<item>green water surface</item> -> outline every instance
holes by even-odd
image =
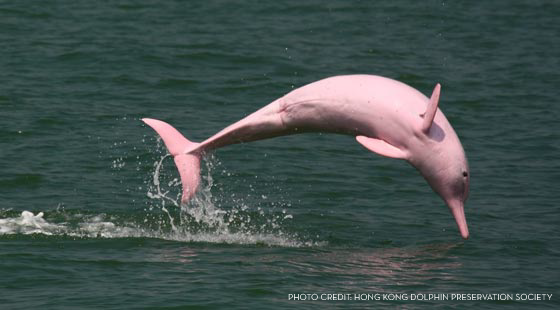
[[[0,309],[196,309],[373,308],[558,308],[560,304],[559,266],[560,136],[559,123],[560,67],[560,5],[555,1],[215,1],[1,1],[0,13]],[[413,167],[402,161],[383,158],[365,150],[352,137],[321,134],[296,135],[232,146],[214,152],[203,164],[203,187],[196,202],[182,209],[175,204],[180,190],[174,165],[152,130],[141,123],[142,116],[162,119],[176,126],[187,138],[198,142],[295,88],[328,76],[354,73],[376,74],[400,80],[428,95],[438,81],[442,86],[440,106],[460,137],[470,162],[471,184],[466,214],[472,238],[462,241],[448,209]],[[378,294],[553,294],[551,301],[387,301],[292,301],[288,294]]]

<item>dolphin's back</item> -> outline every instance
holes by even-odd
[[[379,137],[385,129],[402,128],[402,120],[409,120],[411,128],[415,122],[420,122],[419,115],[425,111],[429,99],[417,90],[401,82],[387,78],[371,75],[347,75],[327,78],[307,85],[290,92],[279,100],[279,104],[283,119],[285,124],[299,131],[319,131]]]

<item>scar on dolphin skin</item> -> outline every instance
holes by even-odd
[[[331,77],[314,82],[294,90],[222,130],[200,143],[191,142],[170,125],[162,121],[148,118],[141,119],[161,136],[169,152],[173,156],[181,178],[183,188],[182,203],[188,202],[195,193],[200,181],[200,161],[201,155],[212,150],[234,144],[306,132],[320,132],[344,134],[354,136],[357,142],[369,150],[382,156],[406,160],[419,171],[431,187],[447,204],[464,239],[470,237],[464,210],[464,204],[468,197],[469,183],[468,163],[460,140],[441,110],[438,108],[441,86],[436,84],[430,99],[417,90],[399,81],[375,75],[344,75]]]

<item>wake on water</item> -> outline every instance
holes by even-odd
[[[155,162],[151,180],[147,182],[148,188],[147,196],[152,202],[142,215],[132,216],[132,221],[130,214],[90,214],[83,210],[68,210],[61,208],[51,211],[34,213],[29,211],[24,211],[19,214],[9,210],[0,210],[0,236],[19,234],[23,235],[38,234],[50,236],[65,236],[81,238],[153,238],[183,242],[198,242],[296,247],[317,246],[323,242],[303,241],[297,234],[284,232],[285,223],[293,217],[285,211],[267,211],[249,206],[241,199],[229,199],[228,204],[233,203],[233,207],[226,210],[220,208],[212,194],[214,183],[212,173],[218,164],[215,158],[210,155],[205,160],[207,173],[203,178],[198,192],[188,205],[180,205],[180,183],[177,178],[162,183],[161,171],[165,160],[170,155],[165,155]]]

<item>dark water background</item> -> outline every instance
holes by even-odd
[[[329,1],[234,2],[230,1],[1,1],[0,16],[0,307],[25,309],[218,308],[403,307],[558,308],[560,299],[559,183],[560,7],[557,1]],[[436,82],[443,83],[440,105],[463,142],[471,168],[471,192],[466,211],[472,239],[463,242],[446,207],[414,169],[404,162],[375,156],[347,136],[308,134],[233,146],[217,151],[204,167],[205,185],[196,204],[182,210],[173,204],[178,192],[175,168],[152,131],[138,120],[143,117],[159,118],[173,124],[189,138],[197,142],[295,88],[328,76],[355,73],[377,74],[400,80],[429,95]],[[289,293],[550,293],[553,301],[416,302],[406,301],[288,301]]]

